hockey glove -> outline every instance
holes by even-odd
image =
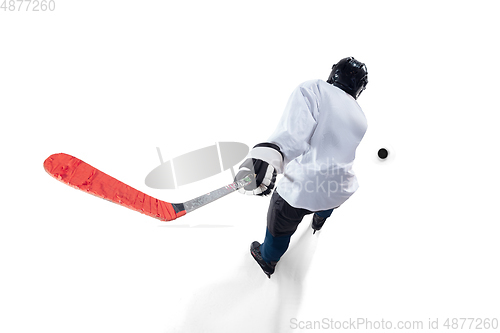
[[[250,174],[255,174],[256,176],[253,182],[240,189],[239,192],[241,193],[253,195],[265,196],[270,194],[275,186],[275,184],[277,173],[282,173],[283,165],[283,156],[278,146],[271,143],[262,143],[255,146],[250,152],[247,159],[242,164],[236,176],[236,181],[244,178]]]

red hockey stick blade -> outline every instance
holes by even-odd
[[[94,195],[163,221],[171,221],[186,214],[182,204],[172,204],[152,197],[125,184],[75,157],[62,153],[57,154],[53,154],[44,161],[44,168],[49,174],[58,180],[72,187]]]

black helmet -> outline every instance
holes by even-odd
[[[368,80],[368,75],[366,66],[352,57],[348,57],[341,60],[332,66],[332,71],[327,81],[329,83],[345,91],[356,99],[366,87]]]

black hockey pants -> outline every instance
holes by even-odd
[[[306,209],[296,208],[288,204],[275,190],[271,198],[270,204],[267,217],[267,226],[265,239],[260,248],[263,259],[267,262],[278,262],[288,248],[292,234],[294,234],[305,215],[313,214],[314,213],[321,217],[328,218],[331,214],[333,209],[326,210],[317,212],[313,212]]]

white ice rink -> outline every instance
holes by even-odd
[[[33,11],[27,2],[13,1],[0,9],[0,88],[2,175],[0,238],[0,333],[98,333],[257,332],[261,333],[354,331],[407,332],[454,331],[455,323],[464,331],[499,332],[493,328],[500,318],[500,242],[498,128],[500,78],[496,1],[416,1],[266,1],[56,1],[55,11]],[[160,147],[164,160],[222,141],[242,142],[250,146],[266,140],[277,123],[293,88],[305,80],[326,79],[334,62],[350,55],[366,63],[370,82],[358,101],[368,118],[368,130],[358,150],[354,167],[361,189],[334,213],[322,231],[312,236],[309,216],[303,221],[271,280],[266,277],[248,253],[251,241],[263,241],[269,198],[248,197],[235,193],[168,224],[70,188],[47,175],[41,165],[50,154],[64,152],[77,157],[137,189],[168,202],[183,202],[231,182],[230,171],[174,190],[154,190],[144,185],[145,176],[159,164],[156,147]],[[376,156],[378,148],[389,147],[391,157],[382,163]]]

